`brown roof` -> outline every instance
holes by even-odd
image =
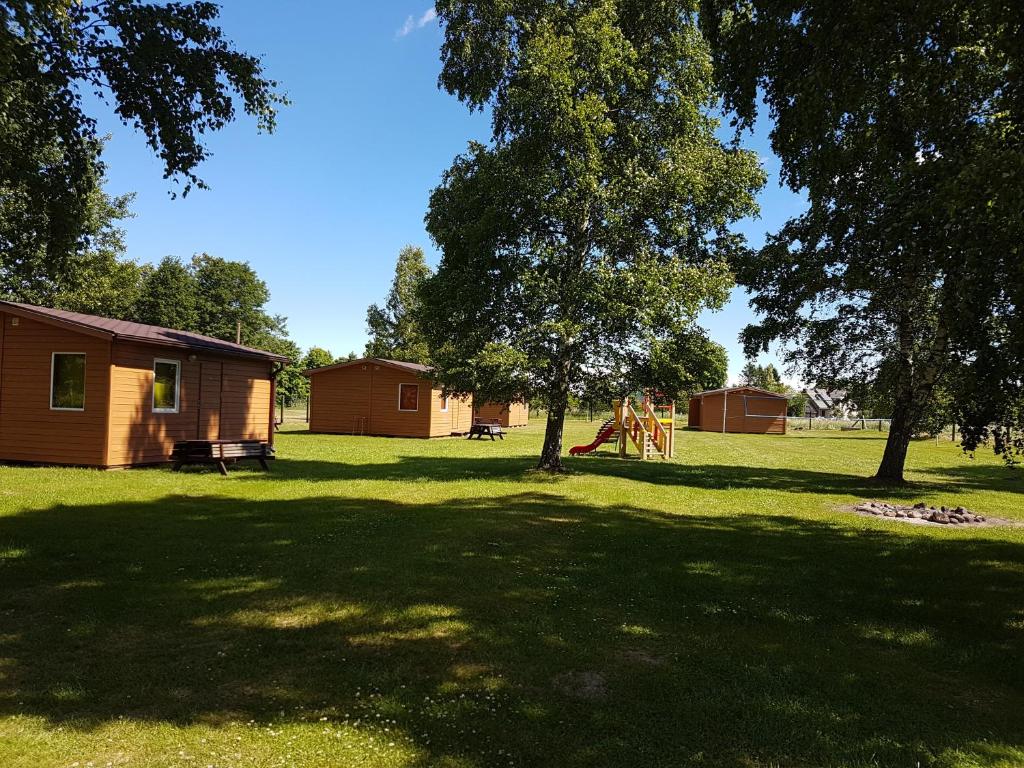
[[[787,395],[773,392],[759,387],[744,385],[739,386],[728,387],[704,391],[694,394],[690,397],[700,397],[713,394],[717,394],[725,392],[734,392],[738,391],[749,390],[763,394],[765,396],[782,399],[789,399]]]
[[[69,328],[90,335],[107,337],[111,339],[133,341],[162,346],[200,350],[234,356],[259,358],[279,362],[287,362],[288,358],[277,354],[194,333],[155,326],[8,301],[0,301],[0,308],[24,317]]]
[[[340,369],[361,364],[372,363],[402,370],[406,370],[421,376],[425,376],[433,371],[433,367],[422,364],[392,360],[381,358],[362,358],[354,360],[313,369],[309,369],[303,372],[306,376],[318,373]]]

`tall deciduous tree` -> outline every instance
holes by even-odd
[[[231,261],[205,254],[198,254],[188,264],[175,257],[165,257],[157,266],[146,271],[133,319],[145,323],[194,332],[229,341],[239,339],[244,345],[276,351],[271,345],[287,337],[284,318],[269,314],[264,307],[271,297],[266,284],[247,263]],[[297,350],[290,351],[296,361],[301,357]]]
[[[53,253],[54,239],[50,234],[57,221],[49,207],[36,208],[32,197],[22,184],[0,189],[0,298],[114,317],[129,317],[134,312],[142,270],[135,262],[124,259],[124,232],[119,222],[132,216],[129,208],[133,195],[110,196],[99,186],[89,188],[74,204],[81,206],[80,226],[73,238],[62,241],[60,253]]]
[[[195,328],[198,332],[214,337],[233,341],[237,338],[245,345],[265,348],[269,340],[284,337],[284,319],[270,314],[264,309],[271,296],[267,285],[247,263],[228,260],[206,254],[193,256],[190,267],[195,282],[197,321]]]
[[[937,385],[954,369],[955,399],[967,446],[973,448],[988,435],[988,424],[1014,422],[1012,404],[1024,389],[1024,259],[1020,248],[1024,238],[1024,53],[1020,13],[1012,3],[934,0],[911,3],[870,0],[853,4],[840,0],[703,0],[700,19],[711,39],[727,104],[743,128],[753,125],[762,95],[774,121],[771,138],[786,184],[808,196],[809,209],[772,236],[763,250],[737,262],[738,280],[756,293],[752,302],[763,318],[743,333],[749,355],[766,349],[775,339],[795,342],[789,353],[809,379],[855,391],[874,389],[892,405],[892,423],[877,478],[901,482],[909,441],[932,407]]]
[[[61,275],[83,232],[88,229],[89,195],[98,189],[103,169],[98,160],[100,148],[94,116],[87,113],[81,92],[96,92],[111,103],[121,120],[141,131],[163,164],[165,177],[183,181],[186,193],[191,186],[204,186],[196,170],[208,153],[202,137],[232,121],[240,108],[254,117],[261,129],[273,130],[277,106],[283,102],[275,83],[264,76],[260,59],[236,50],[217,25],[219,9],[213,2],[150,2],[140,0],[2,0],[0,10],[0,197],[16,196],[28,213],[22,233],[47,260],[46,274]],[[6,242],[0,242],[0,264],[7,268],[14,257]]]
[[[199,322],[196,281],[189,267],[176,257],[167,256],[154,268],[150,268],[145,273],[132,319],[143,323],[181,330],[198,332]]]
[[[474,143],[454,163],[431,198],[426,226],[444,254],[437,274],[425,285],[425,324],[438,377],[450,391],[498,399],[528,396],[547,405],[548,417],[539,467],[560,470],[563,423],[571,388],[587,372],[693,322],[700,308],[725,302],[731,280],[726,262],[744,247],[741,237],[729,232],[729,223],[756,210],[754,196],[764,179],[755,156],[717,140],[711,60],[695,21],[696,3],[652,3],[647,0],[520,0],[440,0],[436,7],[445,29],[440,84],[473,109],[490,109],[493,135],[488,145]]]
[[[748,361],[740,373],[740,378],[743,384],[756,387],[774,392],[785,392],[785,387],[782,383],[780,375],[774,365],[770,363],[763,365],[759,365],[753,361]]]
[[[429,353],[419,323],[420,290],[430,274],[430,269],[426,264],[423,249],[409,245],[400,251],[391,288],[384,307],[374,304],[367,309],[367,325],[369,336],[365,352],[367,356],[425,364],[429,362]]]
[[[228,341],[240,340],[242,344],[272,352],[287,357],[289,361],[279,372],[277,390],[280,403],[289,404],[308,396],[308,381],[301,374],[303,365],[301,349],[288,337],[285,318],[268,313],[265,306],[270,297],[267,285],[247,263],[231,261],[205,254],[198,254],[187,264],[174,257],[165,257],[158,266],[147,271],[140,290],[140,296],[133,318],[140,322],[199,333]]]
[[[335,359],[329,350],[318,347],[311,347],[302,359],[302,366],[304,370],[310,370],[329,366],[335,363]]]
[[[694,327],[682,330],[652,342],[645,358],[640,361],[636,368],[638,372],[637,389],[659,393],[662,397],[681,402],[692,393],[725,386],[728,372],[728,356],[724,347],[709,338],[703,329]]]

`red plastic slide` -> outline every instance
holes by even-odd
[[[616,430],[615,426],[611,425],[600,432],[592,443],[585,445],[572,447],[568,453],[572,456],[592,452],[598,447],[609,440]]]

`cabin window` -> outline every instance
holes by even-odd
[[[155,359],[154,364],[153,397],[153,411],[157,413],[177,413],[179,409],[180,367],[180,361]]]
[[[442,397],[442,403],[441,412],[446,414],[449,410],[449,397]]]
[[[85,398],[85,380],[86,358],[85,353],[53,353],[51,364],[51,394],[50,407],[54,410],[84,411]]]
[[[400,384],[399,391],[399,410],[405,412],[413,412],[418,411],[418,397],[419,385],[415,384]]]

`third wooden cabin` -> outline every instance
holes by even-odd
[[[529,409],[528,404],[517,402],[511,403],[482,403],[476,406],[476,418],[483,420],[496,420],[505,428],[524,426],[528,425]]]

